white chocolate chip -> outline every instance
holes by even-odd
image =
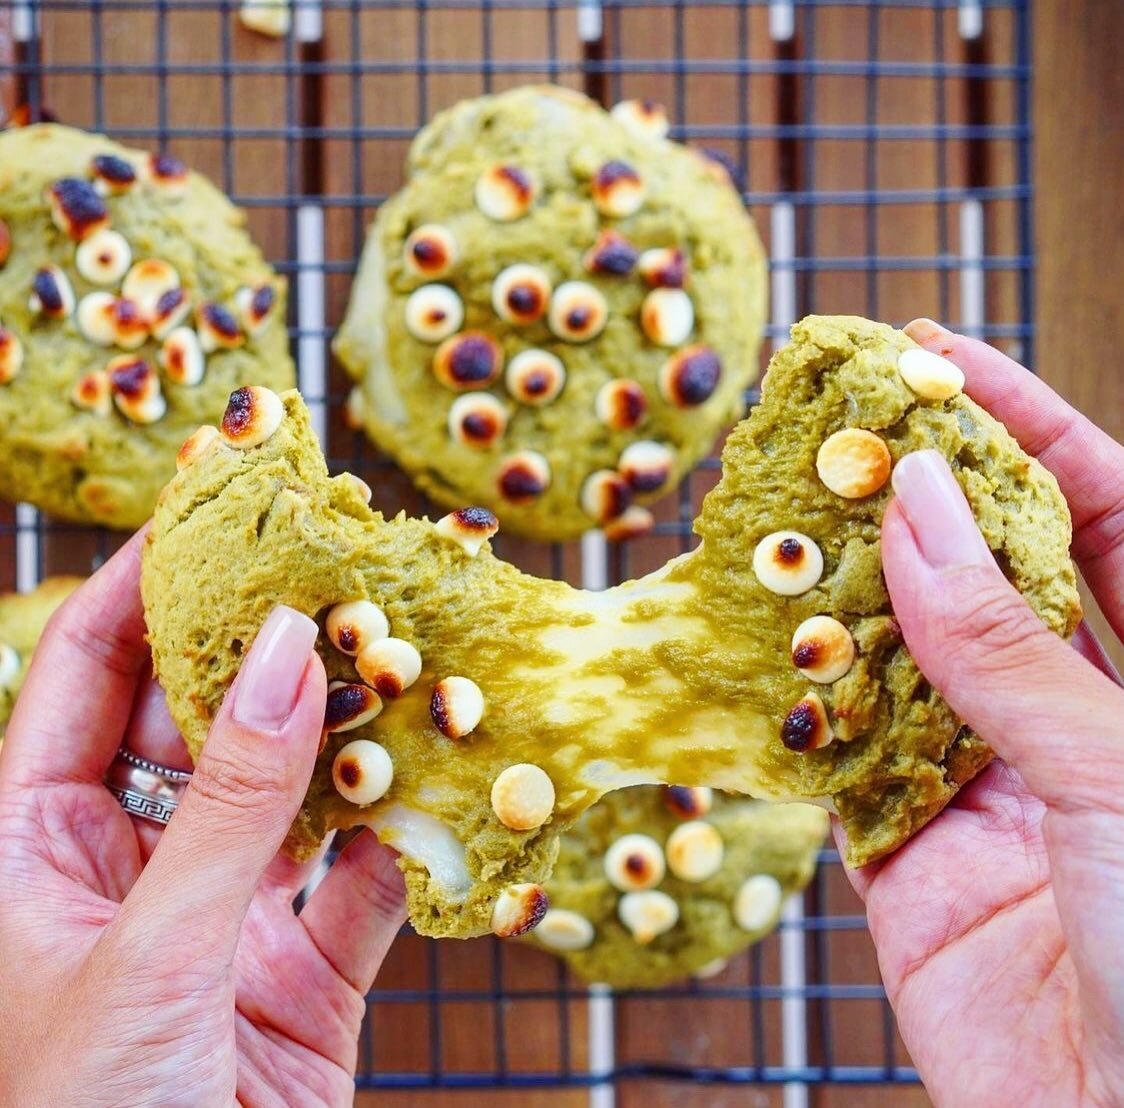
[[[103,154],[92,157],[89,172],[93,179],[94,188],[101,196],[122,195],[131,191],[137,183],[138,175],[136,167],[130,159],[113,154]]]
[[[833,433],[821,446],[817,454],[816,466],[820,479],[829,490],[846,499],[858,499],[874,494],[885,485],[890,476],[892,462],[888,447],[879,436],[868,430],[857,428],[847,428]]]
[[[548,317],[549,328],[557,337],[569,342],[583,343],[591,340],[601,333],[608,319],[608,305],[601,292],[588,283],[580,281],[568,281],[558,286],[552,297]]]
[[[192,306],[186,291],[181,288],[175,288],[167,291],[159,297],[153,310],[149,315],[151,332],[158,341],[162,341],[188,317]]]
[[[642,329],[649,340],[660,346],[669,347],[679,346],[687,340],[694,328],[694,309],[689,295],[681,289],[660,287],[649,292],[642,303],[640,315]]]
[[[718,873],[721,868],[724,856],[724,843],[721,835],[713,825],[703,820],[694,820],[682,824],[674,829],[668,837],[666,845],[667,864],[673,875],[683,881],[695,883],[704,881]]]
[[[332,769],[333,782],[340,795],[353,804],[364,806],[375,802],[384,796],[392,784],[394,773],[393,763],[387,750],[378,743],[367,739],[356,739],[346,744],[335,757]]]
[[[683,253],[680,249],[672,247],[646,249],[640,256],[637,265],[638,271],[650,287],[682,288],[686,280],[687,264]]]
[[[566,951],[576,951],[590,947],[595,935],[593,924],[584,916],[574,911],[560,908],[551,908],[545,914],[535,930],[535,936],[543,945],[555,950]]]
[[[266,441],[279,429],[285,414],[284,403],[277,394],[262,386],[244,386],[231,394],[220,425],[223,438],[229,445],[242,449],[252,448]]]
[[[370,504],[373,496],[373,490],[369,484],[357,475],[349,472],[345,472],[339,476],[351,484],[357,494],[366,504]]]
[[[718,957],[706,963],[695,970],[693,975],[696,979],[703,980],[709,979],[717,976],[724,972],[729,964],[729,959],[722,957]]]
[[[531,210],[537,188],[528,173],[513,164],[500,163],[491,166],[483,172],[477,180],[474,191],[475,204],[485,216],[497,222],[511,222],[524,216]]]
[[[78,407],[104,417],[110,414],[112,407],[112,393],[109,375],[103,370],[93,370],[82,376],[76,383],[71,393],[71,401]]]
[[[383,708],[383,703],[376,691],[367,685],[334,680],[328,687],[324,724],[324,730],[329,733],[346,732],[357,728],[376,718]]]
[[[277,291],[271,283],[263,283],[256,286],[242,286],[235,295],[235,304],[242,327],[251,336],[257,336],[263,331],[273,314],[278,304]]]
[[[537,928],[549,910],[549,899],[542,886],[532,883],[519,883],[508,886],[501,892],[494,905],[490,923],[492,933],[500,938],[513,938]]]
[[[497,482],[500,494],[507,501],[514,504],[527,504],[539,497],[549,488],[552,478],[550,464],[544,456],[536,451],[524,450],[508,456],[501,463],[497,477]]]
[[[415,275],[432,279],[444,276],[455,264],[458,254],[456,241],[451,232],[441,225],[427,224],[415,229],[408,237],[404,245],[404,262],[406,269]]]
[[[166,293],[181,286],[181,281],[177,270],[168,262],[158,258],[149,258],[134,263],[128,271],[123,281],[121,293],[124,298],[131,300],[138,305],[146,316],[155,316],[158,301]]]
[[[791,647],[793,665],[805,676],[818,683],[829,684],[843,677],[852,667],[855,655],[854,641],[849,631],[840,621],[828,616],[816,615],[802,622],[793,635]]]
[[[428,343],[438,343],[457,332],[465,318],[463,304],[457,293],[449,286],[437,284],[419,286],[407,299],[405,307],[405,321],[408,332],[420,341]]]
[[[168,379],[175,383],[186,386],[197,386],[203,379],[206,364],[204,355],[197,335],[190,327],[182,326],[174,329],[163,342],[159,356],[159,361]]]
[[[76,267],[80,275],[90,283],[101,286],[115,285],[125,276],[131,264],[132,252],[127,240],[118,232],[104,228],[82,241],[76,249]]]
[[[221,443],[221,436],[217,427],[210,425],[202,425],[186,439],[179,449],[176,459],[177,472],[183,471]]]
[[[614,159],[602,165],[593,177],[592,194],[594,204],[600,214],[609,218],[625,218],[636,213],[643,204],[646,194],[646,187],[642,178],[635,168],[622,160]]]
[[[485,705],[483,694],[475,682],[462,676],[449,676],[437,683],[432,692],[430,704],[430,714],[437,728],[449,739],[458,740],[472,732],[481,721]]]
[[[646,890],[639,892],[627,892],[621,898],[618,905],[618,916],[638,944],[645,945],[673,928],[679,919],[679,910],[676,901],[666,893],[656,890]]]
[[[179,159],[165,153],[152,153],[141,166],[143,179],[166,199],[175,201],[180,199],[185,195],[188,183],[189,175],[187,168]]]
[[[478,507],[470,507],[455,511],[443,517],[435,525],[435,531],[443,537],[450,539],[460,545],[470,557],[476,557],[484,543],[499,531],[499,522],[493,513],[486,509]]]
[[[666,137],[669,130],[668,116],[664,106],[653,101],[641,99],[631,99],[618,102],[611,110],[611,115],[635,134],[658,140]]]
[[[658,383],[661,395],[668,403],[680,408],[692,408],[704,403],[713,395],[719,384],[722,376],[722,363],[717,353],[709,347],[702,344],[696,344],[678,351],[669,358],[660,369]]]
[[[159,421],[166,413],[166,403],[161,390],[157,373],[146,360],[132,355],[124,355],[110,360],[106,368],[114,403],[119,411],[132,422],[146,425]]]
[[[463,445],[479,449],[487,449],[493,446],[503,437],[508,421],[507,411],[502,403],[489,392],[467,392],[455,399],[450,408],[447,422],[449,433],[453,440]]]
[[[24,360],[24,349],[20,338],[12,331],[0,326],[0,385],[5,385],[12,381],[21,371]]]
[[[643,536],[651,531],[655,524],[654,516],[647,508],[634,504],[628,508],[618,517],[605,523],[602,529],[605,536],[609,541],[619,542]]]
[[[625,892],[649,889],[658,885],[665,875],[666,865],[664,853],[658,842],[648,834],[630,833],[617,838],[606,851],[603,863],[605,875],[613,886]]]
[[[5,642],[0,642],[0,690],[9,687],[18,674],[21,666],[21,657],[14,647]]]
[[[820,749],[830,744],[834,739],[834,734],[830,724],[825,706],[818,693],[810,691],[791,709],[783,722],[781,730],[781,740],[787,748],[797,753]]]
[[[521,351],[511,360],[505,372],[505,384],[510,395],[520,403],[532,406],[543,406],[552,402],[560,393],[566,381],[566,372],[562,361],[555,355],[543,350],[532,348]]]
[[[491,790],[491,803],[494,812],[504,826],[516,831],[535,830],[549,820],[553,812],[555,801],[555,790],[551,779],[541,767],[528,763],[521,763],[507,767],[496,777]]]
[[[546,273],[538,267],[523,263],[517,263],[502,270],[495,279],[492,286],[492,305],[497,315],[506,322],[518,325],[528,325],[540,320],[548,308],[552,291],[552,284]]]
[[[483,389],[497,379],[503,369],[504,353],[498,342],[487,334],[477,331],[467,331],[447,338],[435,351],[432,364],[433,375],[446,387],[455,391]]]
[[[628,430],[640,425],[646,417],[648,408],[647,397],[642,386],[637,382],[627,378],[607,381],[599,390],[595,399],[595,414],[602,423],[614,430]]]
[[[243,26],[253,32],[275,38],[283,38],[288,34],[291,28],[290,0],[243,0],[239,12],[239,19]]]
[[[47,318],[58,320],[67,318],[73,314],[76,302],[75,295],[68,277],[62,269],[56,266],[47,266],[38,270],[33,280],[32,290],[28,300],[29,309],[34,313],[43,315]]]
[[[914,393],[923,399],[942,401],[950,399],[963,391],[965,380],[962,370],[949,360],[921,347],[913,347],[899,354],[897,365],[899,373],[906,384]]]
[[[631,503],[632,491],[627,482],[621,475],[611,470],[598,470],[588,476],[581,487],[580,502],[583,511],[599,523],[603,524],[622,515]]]
[[[765,930],[773,926],[779,916],[783,894],[782,889],[778,881],[770,875],[760,874],[749,878],[741,885],[734,899],[733,912],[735,921],[742,930],[753,933]]]
[[[767,535],[759,541],[754,551],[752,562],[754,573],[765,588],[781,596],[799,596],[818,584],[823,572],[823,556],[817,544],[807,536],[795,531],[779,531]]]
[[[116,331],[113,318],[113,310],[116,298],[111,292],[92,292],[83,297],[77,306],[76,319],[79,330],[88,341],[104,347],[114,346]]]
[[[389,635],[389,622],[382,609],[368,600],[357,600],[334,605],[328,613],[325,622],[325,630],[334,647],[349,656],[356,656],[365,648]]]
[[[675,457],[674,451],[665,444],[650,440],[638,440],[625,448],[618,461],[618,472],[631,488],[638,493],[645,494],[656,492],[667,484],[673,472]]]
[[[196,325],[201,347],[206,354],[216,351],[236,349],[244,345],[247,336],[235,317],[224,305],[214,302],[203,302],[196,310]]]
[[[683,819],[697,819],[707,814],[711,809],[713,802],[713,790],[708,787],[664,786],[662,790],[662,799],[665,807],[673,814]]]
[[[398,698],[405,690],[416,682],[422,671],[422,657],[412,644],[399,638],[383,637],[365,646],[356,657],[355,667],[362,680],[386,699]]]
[[[45,197],[55,226],[74,241],[79,242],[107,226],[109,222],[109,215],[103,199],[90,181],[75,177],[64,177],[52,183],[46,190]]]

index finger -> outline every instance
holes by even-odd
[[[917,319],[903,329],[916,343],[954,362],[965,373],[966,391],[973,399],[1003,423],[1026,451],[1033,455],[1054,474],[1070,507],[1074,524],[1073,555],[1117,635],[1124,637],[1124,597],[1119,583],[1124,579],[1124,448],[1071,406],[1035,375],[988,344],[956,334],[927,319]]]
[[[26,787],[67,782],[100,781],[121,740],[131,712],[137,684],[149,657],[139,585],[142,530],[69,598],[51,618],[37,648],[8,727],[3,750],[5,773],[15,784]]]

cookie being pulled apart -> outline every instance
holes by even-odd
[[[455,508],[472,503],[491,510],[505,530],[544,540],[572,538],[599,526],[612,538],[630,537],[653,525],[648,503],[668,492],[712,446],[717,433],[743,415],[745,390],[757,375],[767,284],[765,251],[727,170],[709,156],[666,138],[667,118],[656,104],[628,100],[610,112],[570,89],[538,85],[468,100],[438,115],[412,144],[405,187],[381,206],[363,252],[349,309],[333,348],[356,381],[350,415],[437,502]]]
[[[494,557],[486,543],[497,523],[487,510],[466,509],[440,519],[384,518],[369,508],[367,486],[346,473],[331,479],[300,395],[248,388],[233,394],[221,429],[203,428],[184,446],[181,471],[162,494],[145,552],[142,584],[156,671],[190,749],[197,752],[246,649],[276,603],[288,604],[319,620],[321,653],[331,682],[324,747],[288,844],[296,854],[308,854],[331,828],[367,824],[401,853],[415,928],[434,935],[513,934],[541,916],[559,834],[603,794],[626,785],[665,782],[834,805],[847,832],[849,861],[859,866],[893,850],[933,817],[992,756],[926,683],[903,645],[881,576],[879,532],[893,462],[909,451],[935,447],[950,461],[987,540],[1011,580],[1050,628],[1068,635],[1079,619],[1067,508],[1053,478],[988,415],[960,393],[930,398],[941,375],[916,364],[919,348],[901,331],[854,317],[812,317],[794,326],[791,343],[773,358],[762,403],[729,435],[721,475],[694,524],[702,544],[646,577],[596,594],[527,575]]]
[[[563,959],[584,979],[623,988],[658,988],[692,975],[706,976],[724,969],[725,961],[775,929],[785,898],[809,883],[829,824],[824,809],[803,803],[774,805],[697,788],[642,786],[615,791],[598,802],[561,836],[559,857],[552,875],[544,884],[551,906],[528,940]]]
[[[284,281],[273,273],[245,231],[245,217],[213,185],[172,157],[127,149],[103,137],[56,125],[37,125],[0,132],[0,497],[28,501],[64,519],[125,529],[139,527],[150,515],[160,488],[172,477],[178,445],[200,424],[217,421],[232,390],[248,382],[285,390],[296,383],[288,352]]]

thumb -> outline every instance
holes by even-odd
[[[327,680],[314,648],[318,630],[311,618],[279,605],[262,626],[212,726],[190,784],[152,856],[123,905],[120,924],[127,929],[134,923],[142,946],[157,941],[171,956],[178,947],[191,960],[210,954],[226,959],[232,957],[243,921],[261,876],[279,849],[305,795],[310,780],[323,727]]]
[[[1044,625],[1000,571],[975,522],[966,499],[944,458],[933,450],[905,455],[893,470],[895,495],[882,526],[882,558],[887,585],[908,647],[919,668],[959,716],[1020,773],[1030,790],[1057,812],[1107,810],[1124,791],[1124,747],[1118,724],[1124,717],[1124,693]]]

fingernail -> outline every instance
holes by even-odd
[[[287,606],[278,606],[272,612],[258,634],[240,671],[233,690],[234,700],[231,715],[236,722],[258,730],[277,731],[291,714],[296,704],[300,682],[318,634],[316,622]]]
[[[947,330],[932,320],[925,317],[920,317],[908,323],[903,327],[903,331],[919,345],[924,345],[928,342],[938,337],[949,334]]]
[[[938,570],[985,564],[991,560],[990,552],[977,526],[965,496],[942,455],[932,449],[908,454],[899,460],[892,473],[892,485],[922,554],[928,564]]]

